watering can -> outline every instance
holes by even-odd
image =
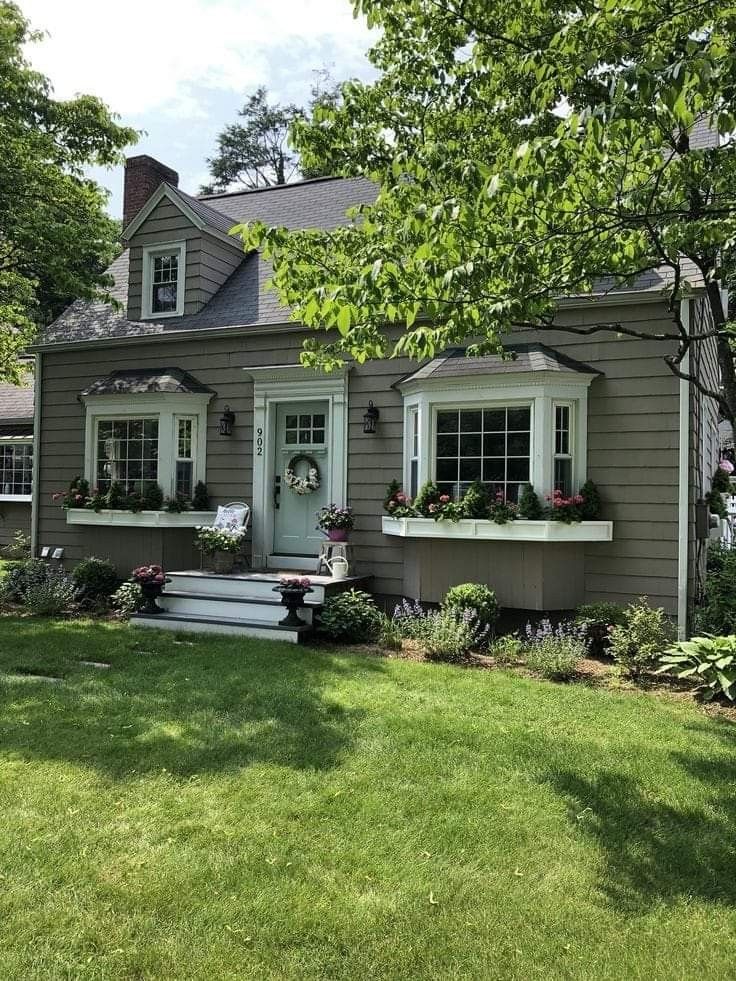
[[[347,577],[349,572],[349,564],[343,556],[339,555],[331,559],[325,559],[324,561],[333,579],[343,579]]]

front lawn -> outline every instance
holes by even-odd
[[[675,699],[549,684],[508,674],[317,651],[257,641],[186,639],[106,624],[54,623],[0,617],[0,977],[31,979],[337,979],[724,978],[736,961],[736,727]],[[108,662],[110,669],[81,666],[81,660]]]

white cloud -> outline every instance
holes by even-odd
[[[190,120],[203,113],[197,89],[243,92],[272,78],[276,71],[282,77],[320,67],[324,50],[328,50],[340,77],[360,69],[372,38],[363,21],[353,20],[351,0],[129,0],[20,0],[20,5],[34,27],[47,31],[49,36],[28,49],[34,66],[49,76],[60,99],[83,91],[99,95],[113,110],[126,117],[145,115],[155,110]]]

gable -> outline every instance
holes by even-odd
[[[200,227],[183,211],[177,199],[163,194],[136,228],[129,240],[129,261],[127,303],[127,316],[130,321],[137,321],[145,318],[143,295],[145,277],[144,264],[147,249],[174,243],[185,242],[185,254],[183,315],[190,316],[200,312],[243,261],[245,256],[237,241],[233,239],[231,244],[221,237],[222,233],[214,227],[211,232]],[[223,217],[222,225],[229,221]]]

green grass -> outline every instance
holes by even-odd
[[[0,627],[0,977],[31,979],[550,979],[720,979],[731,975],[736,957],[736,762],[733,724],[706,717],[696,706],[646,695],[555,685],[497,672],[474,671],[228,639],[178,641],[171,636],[100,624],[34,622],[5,618]],[[60,685],[18,674],[21,670],[61,676]],[[82,659],[109,661],[107,671],[79,666]]]

